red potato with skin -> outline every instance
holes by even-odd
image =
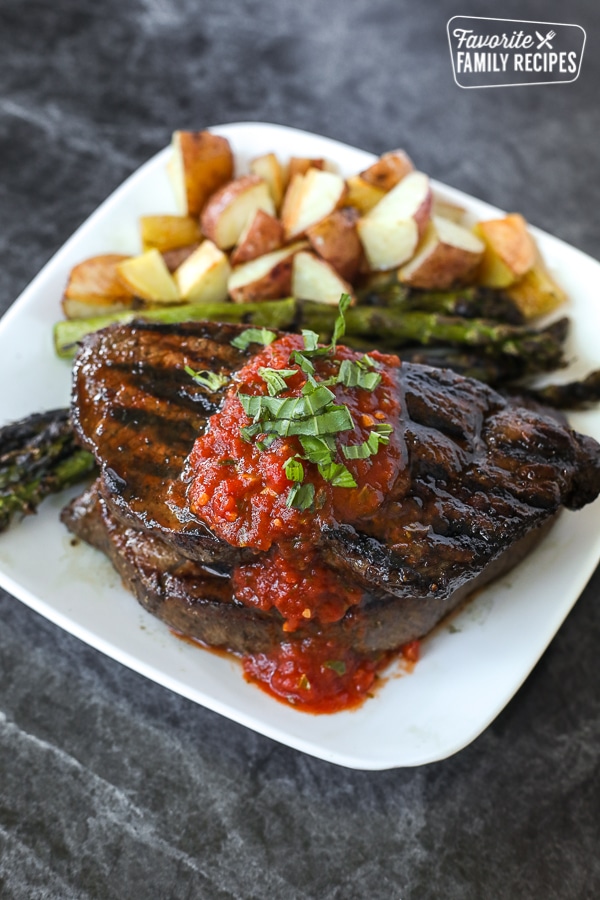
[[[363,252],[356,225],[359,217],[358,211],[350,207],[344,207],[335,211],[320,222],[307,229],[306,235],[316,253],[336,270],[342,278],[348,281],[352,281],[358,273],[363,257]]]
[[[449,220],[438,217],[433,217],[415,256],[399,270],[398,277],[400,281],[413,287],[429,290],[447,290],[458,284],[464,284],[471,281],[483,256],[484,244],[469,230]]]
[[[335,173],[309,168],[305,175],[298,174],[291,180],[283,203],[281,215],[286,240],[300,237],[313,225],[325,218],[343,203],[346,192],[346,187],[343,179]]]
[[[275,208],[267,184],[256,175],[247,175],[229,182],[211,196],[205,207],[201,217],[201,232],[223,250],[228,250],[236,244],[248,222],[260,208],[270,215],[275,215]]]
[[[387,193],[372,210],[360,219],[357,224],[358,233],[365,252],[367,262],[371,271],[383,271],[399,267],[411,259],[430,219],[432,200],[432,194],[428,176],[419,172],[412,172]]]
[[[314,168],[320,170],[324,170],[326,167],[326,161],[322,158],[313,158],[291,157],[288,164],[288,179],[290,182],[296,174],[305,175],[309,168]]]
[[[187,131],[175,131],[172,141],[173,152],[167,168],[181,213],[187,216],[198,217],[209,198],[214,192],[232,179],[234,170],[233,155],[228,141],[224,138],[206,131],[195,132]]]
[[[383,154],[375,163],[359,174],[361,179],[386,193],[398,184],[404,177],[415,169],[414,164],[404,150],[399,149]]]
[[[304,249],[309,245],[305,242],[300,242],[267,254],[235,268],[229,278],[228,283],[228,292],[234,302],[253,302],[262,300],[283,298],[291,294],[292,266],[294,254]]]
[[[179,267],[199,246],[199,242],[195,242],[195,243],[181,247],[171,249],[161,252],[166,265],[170,273],[173,274]]]
[[[230,261],[233,267],[252,260],[282,247],[284,238],[283,227],[280,221],[259,208],[250,220],[239,238],[237,245],[231,254]]]

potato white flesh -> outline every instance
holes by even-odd
[[[266,254],[256,259],[235,268],[229,278],[228,285],[229,294],[235,302],[252,302],[267,299],[278,299],[289,295],[291,291],[292,263],[294,254],[304,249],[308,246],[306,242],[298,242],[281,250]]]
[[[251,161],[249,167],[251,173],[256,175],[264,180],[267,185],[276,209],[279,209],[283,198],[285,187],[285,174],[282,166],[278,159],[274,153],[270,153],[256,158]]]
[[[473,231],[484,241],[485,250],[477,280],[484,286],[496,288],[504,288],[516,283],[534,266],[537,256],[537,250],[533,239],[529,233],[525,219],[519,214],[509,214],[503,218],[478,222]]]
[[[292,295],[298,299],[311,300],[330,305],[337,305],[342,293],[352,294],[352,287],[348,282],[341,278],[334,268],[322,259],[309,252],[302,251],[296,254],[293,259],[292,276]]]
[[[309,167],[305,175],[295,175],[284,199],[281,217],[284,228],[286,240],[301,236],[308,228],[324,218],[340,205],[346,191],[344,180],[337,174]]]
[[[224,138],[206,131],[197,132],[175,131],[172,140],[172,154],[167,168],[179,210],[184,215],[195,217],[199,215],[210,196],[233,177],[233,155],[228,141]]]
[[[346,181],[347,193],[344,199],[344,203],[357,209],[359,213],[364,214],[368,213],[381,200],[385,194],[383,190],[363,180],[359,175],[349,177]]]
[[[430,217],[432,200],[432,195],[428,177],[422,173],[414,172],[405,176],[402,181],[381,199],[378,204],[356,224],[370,270],[379,271],[398,267],[408,261],[413,255]]]
[[[463,224],[465,220],[466,214],[465,208],[444,199],[434,194],[432,202],[432,216],[438,216],[454,222],[458,224]]]
[[[228,258],[211,240],[205,240],[178,268],[173,275],[182,299],[195,302],[221,302],[227,299],[228,291],[228,281],[231,271]]]
[[[212,196],[206,205],[201,217],[201,226],[203,234],[222,249],[229,249],[235,245],[248,222],[254,215],[257,210],[261,209],[271,215],[275,216],[275,207],[266,183],[256,175],[248,175],[231,181]]]
[[[166,264],[160,252],[155,248],[140,255],[129,259],[119,264],[117,268],[119,276],[124,285],[138,297],[155,303],[168,303],[179,302],[181,298],[177,285]]]
[[[415,168],[413,163],[404,150],[398,149],[384,154],[374,163],[360,174],[361,179],[386,192],[390,190]]]
[[[283,243],[283,226],[279,220],[259,209],[249,221],[240,236],[237,244],[230,257],[231,264],[235,266],[252,260],[280,248]]]
[[[413,259],[400,269],[398,274],[399,280],[414,287],[432,290],[446,290],[457,284],[468,282],[474,274],[483,255],[484,245],[471,231],[449,220],[434,216]]]
[[[149,215],[140,217],[140,232],[143,251],[155,248],[162,252],[183,247],[198,241],[200,237],[200,230],[198,220],[189,216],[166,215]]]

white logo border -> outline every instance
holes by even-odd
[[[458,87],[465,90],[522,86],[536,86],[556,84],[569,84],[575,82],[580,76],[587,36],[586,30],[580,25],[573,23],[542,22],[535,20],[522,20],[475,16],[455,15],[448,20],[447,27],[447,34],[454,81]],[[463,19],[483,21],[504,22],[523,24],[546,25],[579,28],[583,33],[583,42],[578,70],[574,78],[566,80],[556,81],[528,82],[519,82],[489,85],[461,85],[457,79],[450,30],[450,25],[457,19]]]

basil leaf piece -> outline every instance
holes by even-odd
[[[339,303],[339,311],[338,316],[334,324],[332,339],[330,346],[332,351],[334,351],[339,340],[345,333],[346,328],[345,323],[345,314],[351,303],[352,299],[350,295],[342,292]]]
[[[242,350],[246,350],[251,343],[257,343],[266,346],[272,343],[277,337],[276,333],[264,327],[260,328],[249,328],[234,338],[230,343],[236,348]]]
[[[333,461],[333,455],[335,451],[335,440],[333,436],[325,435],[319,437],[307,435],[301,435],[299,439],[307,460],[312,463],[319,464],[326,464]]]
[[[286,503],[287,508],[294,508],[302,511],[312,508],[315,494],[315,489],[313,483],[309,482],[304,484],[297,483],[293,485],[289,492]]]
[[[332,462],[327,464],[318,466],[319,472],[324,479],[335,487],[351,488],[358,486],[352,474],[345,465]]]
[[[223,375],[207,370],[202,370],[196,371],[187,364],[184,368],[185,372],[192,377],[196,384],[206,388],[211,392],[215,392],[226,385],[230,380],[228,376]]]
[[[379,373],[368,370],[366,366],[362,364],[362,361],[352,361],[345,358],[340,365],[339,372],[337,378],[337,383],[341,383],[348,387],[355,387],[362,388],[371,392],[380,384],[382,377]]]
[[[378,452],[380,444],[389,444],[389,435],[393,430],[392,426],[386,423],[374,426],[366,441],[358,445],[349,445],[343,446],[342,451],[344,455],[347,459],[364,459],[376,454]]]
[[[304,478],[304,469],[298,457],[289,457],[283,465],[283,468],[287,478],[291,481],[296,482],[302,482]]]
[[[287,389],[287,384],[285,379],[297,374],[297,369],[276,369],[265,367],[261,367],[258,371],[259,376],[266,382],[268,391],[271,396],[275,396],[282,391]]]

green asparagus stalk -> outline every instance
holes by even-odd
[[[395,277],[366,288],[359,292],[360,305],[379,306],[388,306],[396,310],[429,312],[465,318],[477,318],[494,319],[508,324],[517,325],[523,324],[525,319],[521,311],[512,298],[502,291],[473,286],[443,291],[428,291],[409,288],[399,283]]]
[[[60,491],[82,480],[94,470],[95,464],[93,456],[76,445],[68,410],[62,409],[29,417],[0,429],[0,532],[6,529],[16,515],[33,513],[44,498],[50,494]]]
[[[388,344],[399,348],[409,344],[430,345],[447,344],[466,347],[494,347],[496,351],[509,356],[534,355],[553,367],[561,365],[563,353],[562,345],[567,319],[562,320],[545,329],[535,330],[505,324],[485,319],[464,319],[417,311],[401,311],[389,308],[355,306],[346,312],[346,334],[362,338],[383,336]],[[302,326],[318,333],[323,340],[327,340],[331,334],[336,315],[336,308],[311,301],[300,301],[300,316]]]
[[[166,324],[206,320],[230,323],[244,323],[277,329],[285,329],[291,326],[294,320],[296,308],[295,301],[292,297],[280,300],[245,303],[235,303],[231,302],[186,304],[142,310],[119,312],[104,316],[85,319],[62,320],[54,325],[54,344],[57,355],[62,358],[70,358],[76,353],[78,343],[87,335],[116,323],[129,323],[135,319]]]

